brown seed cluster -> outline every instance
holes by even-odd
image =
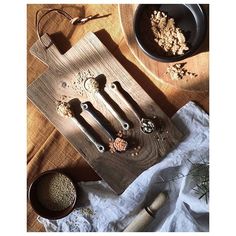
[[[37,195],[37,198],[42,205],[44,207],[50,210],[54,211],[58,211],[63,210],[70,206],[74,201],[76,196],[76,190],[73,185],[69,178],[68,178],[64,175],[60,173],[53,173],[42,177],[42,179],[38,182],[36,191]]]
[[[117,135],[118,137],[114,140],[110,139],[109,141],[109,145],[110,151],[111,153],[120,152],[126,151],[128,147],[128,142],[124,139],[125,133],[124,131],[119,131]]]
[[[185,37],[181,29],[175,26],[175,22],[173,18],[169,18],[164,12],[158,11],[154,11],[150,18],[151,22],[151,29],[155,37],[154,39],[157,44],[169,55],[182,55],[187,51],[190,49],[187,46]]]
[[[121,138],[117,137],[114,141],[113,145],[116,150],[121,152],[122,151],[126,151],[128,145],[127,141]]]
[[[122,152],[126,151],[128,146],[128,142],[125,140],[119,137],[118,137],[114,140],[109,140],[109,145],[110,151],[111,153],[115,153],[116,151],[121,152]]]
[[[133,157],[138,156],[140,152],[141,148],[141,146],[136,146],[138,147],[134,147],[130,155]]]
[[[169,74],[171,79],[174,80],[181,80],[183,77],[188,76],[191,78],[197,77],[197,74],[189,71],[184,67],[185,63],[179,63],[172,65],[168,67],[166,73]]]

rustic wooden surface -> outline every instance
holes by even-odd
[[[209,96],[208,92],[198,92],[184,91],[162,83],[147,73],[133,55],[125,42],[122,32],[119,20],[118,5],[65,5],[31,4],[27,6],[27,80],[28,84],[37,79],[45,70],[47,66],[34,57],[29,53],[29,49],[37,39],[34,24],[35,14],[38,9],[45,8],[59,8],[69,11],[72,16],[96,14],[104,15],[111,14],[110,16],[89,22],[83,25],[76,27],[72,26],[62,17],[52,13],[53,18],[47,17],[43,22],[43,32],[48,32],[53,39],[56,45],[63,54],[65,52],[89,31],[95,32],[98,37],[125,68],[160,106],[165,113],[170,117],[182,106],[191,100],[196,102],[204,109],[208,112],[209,108]],[[78,181],[98,180],[99,178],[92,169],[80,155],[54,127],[38,110],[29,100],[27,106],[27,171],[28,183],[30,183],[35,176],[43,171],[54,168],[64,168]],[[43,226],[37,222],[36,215],[29,204],[27,206],[27,227],[28,231],[44,231]]]
[[[197,51],[195,55],[180,61],[177,63],[186,63],[185,68],[189,71],[196,73],[199,76],[192,78],[186,76],[181,80],[172,80],[167,73],[166,75],[167,67],[178,62],[168,63],[164,63],[154,60],[145,54],[139,46],[137,42],[133,33],[133,17],[138,4],[121,4],[119,7],[120,20],[123,32],[125,36],[126,41],[129,47],[136,58],[145,69],[147,71],[158,80],[162,81],[178,88],[181,88],[187,90],[204,91],[209,89],[209,46],[208,44],[209,38],[207,33],[205,39]],[[206,4],[205,6],[205,12],[209,12]]]
[[[122,66],[92,32],[89,32],[64,54],[60,53],[47,34],[43,35],[42,39],[49,48],[45,49],[39,40],[29,49],[32,54],[50,67],[36,80],[28,87],[27,91],[28,97],[53,124],[83,156],[94,169],[109,185],[116,193],[121,194],[128,186],[140,173],[154,164],[161,161],[164,156],[179,143],[182,136],[180,132],[174,127],[170,120],[142,88],[127,72]],[[56,111],[56,102],[62,100],[62,97],[66,96],[65,102],[75,98],[79,100],[75,107],[80,107],[80,102],[84,102],[89,101],[106,119],[117,132],[122,129],[120,124],[108,110],[106,105],[102,104],[93,94],[84,93],[80,95],[73,87],[78,73],[87,72],[88,70],[95,78],[100,77],[104,79],[106,88],[104,90],[112,102],[116,104],[124,114],[133,126],[126,133],[127,137],[131,142],[135,140],[135,145],[142,147],[138,156],[131,156],[133,147],[122,153],[110,153],[108,149],[104,153],[100,153],[95,146],[85,136],[72,120],[59,116]],[[140,130],[140,122],[134,115],[130,109],[124,104],[117,97],[109,88],[110,83],[118,81],[123,89],[135,100],[148,117],[158,116],[165,124],[164,136],[159,134],[159,142],[156,137],[156,131],[149,135],[143,134]],[[109,140],[93,118],[85,112],[81,112],[79,108],[79,112],[90,126],[90,130],[93,128],[99,135],[103,143],[108,145]]]

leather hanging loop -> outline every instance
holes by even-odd
[[[43,41],[42,40],[41,36],[42,36],[40,32],[40,23],[43,18],[47,15],[52,12],[55,12],[62,15],[66,18],[67,18],[69,22],[73,25],[79,24],[83,24],[87,22],[88,21],[93,18],[93,16],[83,17],[74,17],[74,18],[69,14],[65,11],[60,9],[41,9],[36,12],[35,22],[36,32],[39,39],[42,44],[45,48],[45,49],[49,48],[50,45],[45,45]],[[44,13],[39,17],[39,13],[43,11],[47,11]]]

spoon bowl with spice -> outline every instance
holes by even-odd
[[[63,117],[66,118],[70,118],[80,129],[95,146],[99,152],[103,153],[105,151],[105,147],[104,146],[100,140],[97,140],[97,137],[95,137],[93,131],[92,133],[90,129],[88,129],[77,119],[71,106],[72,100],[68,101],[70,102],[58,102],[56,109],[58,114]]]
[[[87,111],[98,123],[102,129],[103,130],[107,133],[110,138],[109,146],[113,149],[109,149],[111,150],[109,151],[114,150],[114,152],[118,151],[119,152],[123,152],[127,150],[128,146],[128,142],[124,139],[113,133],[113,131],[108,128],[101,119],[95,111],[95,110],[91,103],[87,102],[84,102],[80,104],[83,111]]]
[[[138,110],[137,108],[134,104],[127,100],[127,96],[126,98],[123,92],[124,92],[119,83],[117,81],[110,83],[110,87],[115,94],[127,105],[129,106],[139,121],[140,123],[140,130],[145,134],[149,134],[153,133],[156,129],[156,125],[153,119],[147,117],[142,115],[140,108]]]
[[[101,92],[101,89],[99,83],[95,78],[91,77],[89,78],[87,78],[84,83],[84,87],[87,92],[93,94],[99,101],[103,103],[110,112],[120,123],[123,129],[126,130],[130,129],[130,125],[128,121],[122,117],[119,113],[109,102],[103,95]]]
[[[77,193],[75,185],[72,180],[72,179],[62,172],[57,170],[51,170],[44,172],[39,175],[35,179],[31,184],[28,191],[28,197],[32,207],[37,214],[45,218],[50,219],[58,219],[62,218],[71,213],[75,206],[77,198]]]

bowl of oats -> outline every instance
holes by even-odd
[[[175,62],[186,58],[196,53],[204,39],[206,34],[206,17],[202,8],[199,4],[139,4],[134,15],[133,27],[136,40],[140,48],[150,57],[155,60],[163,62]]]
[[[42,173],[38,176],[35,179],[31,184],[28,191],[28,197],[32,207],[37,214],[45,218],[49,219],[53,219],[53,220],[62,218],[71,213],[75,206],[77,198],[77,193],[75,185],[70,177],[61,171],[57,170],[50,170]]]

